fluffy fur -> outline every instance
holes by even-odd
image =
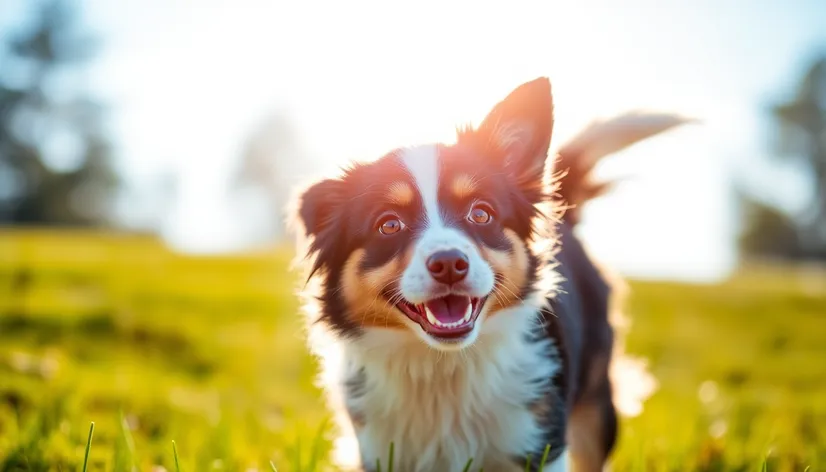
[[[582,203],[598,194],[603,185],[590,182],[589,173],[600,158],[686,121],[670,115],[632,114],[595,124],[560,149],[558,159],[547,160],[554,120],[550,82],[544,77],[522,84],[494,108],[477,128],[460,129],[456,143],[423,145],[397,149],[372,162],[354,164],[338,177],[319,181],[300,193],[293,215],[307,244],[302,250],[308,269],[308,285],[304,292],[310,331],[310,347],[322,361],[321,382],[328,394],[343,433],[338,458],[351,458],[356,469],[372,471],[379,458],[385,467],[390,443],[395,443],[394,471],[460,471],[471,457],[476,471],[520,471],[529,457],[534,471],[547,446],[550,454],[544,471],[600,470],[611,453],[618,431],[610,366],[616,345],[611,322],[612,287],[573,234]]]

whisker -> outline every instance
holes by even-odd
[[[498,287],[494,287],[492,294],[495,298],[498,303],[504,307],[506,305],[505,300],[505,294],[500,291],[502,290]]]
[[[499,285],[500,289],[502,289],[507,290],[512,297],[517,300],[521,301],[523,300],[512,288],[508,286],[508,283],[509,282],[505,281],[500,284]]]

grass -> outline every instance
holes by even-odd
[[[275,470],[297,472],[328,470],[330,419],[314,382],[315,362],[306,354],[294,291],[296,279],[285,270],[291,256],[285,249],[231,257],[187,257],[172,253],[151,238],[74,232],[0,230],[0,471],[173,471]],[[826,470],[826,275],[797,268],[750,267],[719,285],[695,285],[634,281],[628,307],[635,323],[627,341],[629,351],[646,357],[661,386],[640,416],[624,419],[613,470],[793,471]]]
[[[180,472],[179,458],[178,456],[177,447],[175,442],[173,439],[172,443],[173,453],[174,454],[175,468],[176,472]]]
[[[89,454],[91,450],[92,441],[94,430],[94,422],[91,422],[90,428],[84,457],[83,472],[86,472],[88,469],[88,462]],[[177,459],[177,454],[176,457]]]

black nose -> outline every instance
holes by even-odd
[[[427,267],[432,277],[437,281],[446,284],[452,284],[461,281],[466,277],[469,267],[469,261],[466,255],[462,252],[456,249],[441,251],[435,253],[427,259]]]

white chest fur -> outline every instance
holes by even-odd
[[[446,353],[427,347],[410,333],[386,330],[368,332],[358,340],[340,344],[333,350],[320,350],[325,368],[324,385],[339,408],[344,407],[362,419],[355,431],[365,464],[375,464],[377,458],[386,464],[391,440],[395,447],[394,470],[405,472],[442,471],[461,471],[469,459],[473,458],[474,470],[483,465],[487,471],[518,470],[512,458],[543,448],[541,431],[529,407],[532,401],[539,399],[559,366],[551,352],[550,341],[526,342],[526,334],[536,327],[536,307],[522,306],[500,312],[482,324],[482,331],[476,343],[464,351]],[[356,385],[349,393],[344,383],[357,378]]]

